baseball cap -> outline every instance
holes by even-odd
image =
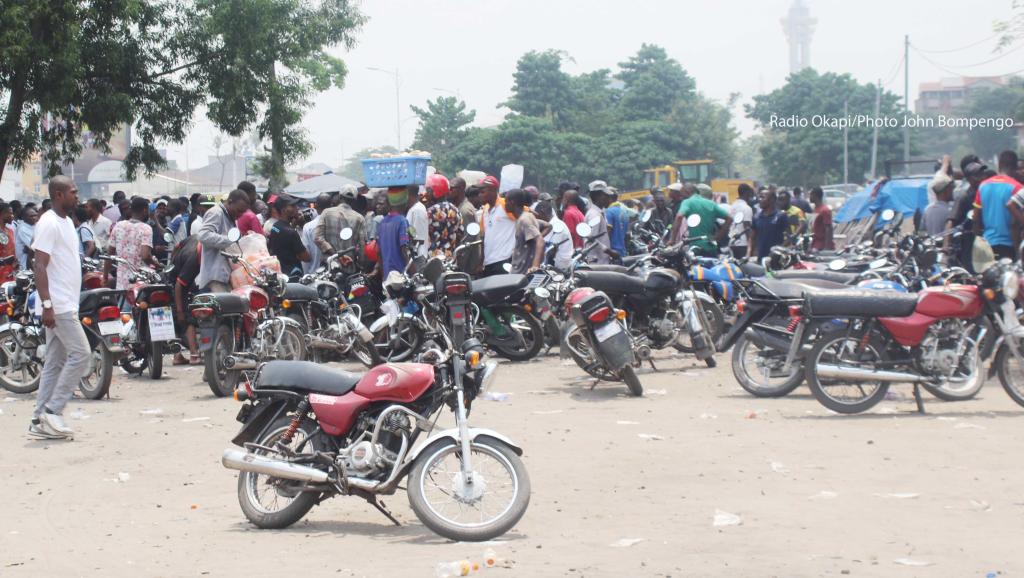
[[[971,162],[967,164],[963,171],[965,177],[968,176],[973,176],[979,174],[983,172],[989,168],[984,164],[979,161],[977,162]]]
[[[479,186],[484,187],[490,187],[499,188],[499,182],[497,178],[491,175],[487,175],[479,182]]]
[[[608,192],[608,186],[606,182],[602,180],[596,180],[589,183],[588,187],[588,191],[593,192],[597,191]]]
[[[946,189],[949,185],[953,183],[953,179],[948,175],[945,172],[939,171],[934,176],[929,185],[929,189],[936,194]]]
[[[683,185],[681,182],[677,182],[671,184],[666,187],[669,191],[679,192],[683,190]]]
[[[212,195],[200,195],[199,200],[199,204],[202,206],[206,206],[208,207],[216,205],[216,198]]]
[[[356,185],[346,184],[341,187],[339,192],[341,197],[348,199],[355,199],[358,195],[358,189]]]

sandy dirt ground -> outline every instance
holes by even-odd
[[[1018,542],[1024,533],[1024,511],[1019,448],[1024,414],[991,379],[976,401],[954,404],[929,400],[927,416],[914,415],[910,394],[881,404],[872,414],[851,417],[830,414],[802,388],[786,399],[754,399],[735,385],[726,355],[712,371],[683,356],[659,359],[659,372],[640,375],[648,394],[642,399],[627,398],[622,385],[592,383],[570,362],[551,356],[525,364],[503,364],[492,391],[510,393],[506,401],[479,401],[474,408],[473,425],[497,429],[522,445],[533,488],[529,510],[515,529],[491,545],[506,567],[483,571],[482,576],[951,576],[1022,575],[1024,566]],[[481,557],[485,545],[449,542],[430,533],[414,516],[403,491],[384,501],[404,524],[398,528],[358,498],[336,498],[317,507],[302,521],[286,531],[260,531],[246,522],[236,500],[236,473],[220,467],[220,455],[237,429],[237,402],[212,397],[197,368],[169,368],[169,376],[157,382],[116,373],[110,401],[72,401],[65,415],[79,434],[74,442],[31,441],[26,434],[34,397],[0,393],[0,576],[433,576],[438,562]],[[716,515],[739,525],[714,526]]]

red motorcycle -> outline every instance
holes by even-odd
[[[980,276],[978,285],[953,284],[942,287],[930,287],[916,294],[850,290],[820,291],[804,294],[804,305],[791,307],[789,313],[800,320],[798,326],[813,323],[845,324],[845,328],[824,333],[796,330],[797,335],[824,335],[810,350],[805,363],[805,378],[815,398],[827,408],[840,413],[858,413],[868,410],[883,399],[891,383],[912,383],[919,411],[923,411],[920,387],[942,399],[954,401],[973,397],[984,382],[983,362],[996,352],[990,372],[998,374],[1005,390],[1015,402],[1024,406],[1024,379],[1016,377],[1024,366],[1020,328],[1014,302],[1019,290],[1020,278],[1015,266],[1001,262],[991,266]]]
[[[354,495],[365,499],[397,525],[397,521],[378,501],[378,496],[394,494],[404,481],[411,507],[422,523],[439,535],[457,541],[487,541],[508,532],[524,514],[530,498],[530,481],[520,457],[522,450],[506,437],[491,430],[469,427],[467,417],[474,401],[492,380],[496,364],[480,362],[484,349],[478,339],[467,340],[457,352],[444,331],[445,347],[428,343],[419,363],[394,363],[376,366],[364,375],[332,370],[310,362],[274,361],[261,366],[253,383],[241,383],[235,397],[246,402],[237,417],[244,425],[232,442],[246,449],[226,449],[221,462],[226,468],[239,470],[238,497],[243,514],[259,528],[284,528],[300,520],[314,505],[336,495]],[[419,443],[421,435],[431,432],[444,406],[454,411],[456,427],[435,433]]]

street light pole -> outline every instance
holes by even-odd
[[[368,70],[380,72],[394,76],[396,100],[396,139],[397,147],[400,151],[402,149],[401,140],[401,121],[400,116],[401,112],[400,99],[400,78],[399,69],[396,67],[393,71],[376,67],[367,67]]]

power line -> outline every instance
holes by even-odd
[[[954,76],[963,76],[963,72],[954,71],[935,61],[919,51],[916,47],[912,46],[917,54],[926,61],[941,70]],[[1024,72],[1024,68],[1007,73],[987,75],[988,76],[1000,76],[998,77],[1012,76]]]
[[[947,64],[943,66],[951,68],[957,68],[966,69],[973,68],[994,62],[1018,51],[1024,47],[1024,44],[1021,44],[1010,50],[1001,53],[989,59],[971,64],[959,65],[951,65]],[[918,47],[911,45],[920,55],[930,62],[936,62],[927,57]]]
[[[990,36],[978,41],[962,47],[952,49],[930,50],[921,49],[915,46],[915,49],[922,52],[933,54],[940,54],[957,52],[971,48],[989,41],[999,36],[999,33],[995,33]]]
[[[883,86],[888,87],[895,80],[905,64],[905,56],[901,56],[897,62],[887,80],[883,84]]]

